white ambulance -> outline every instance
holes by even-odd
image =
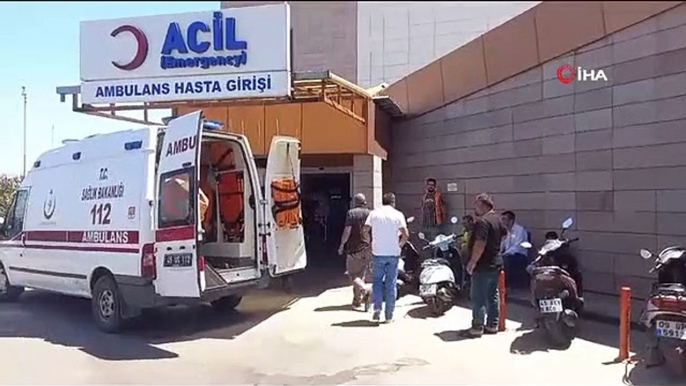
[[[244,136],[223,132],[212,122],[203,119],[200,111],[171,120],[166,129],[148,128],[91,136],[79,141],[71,141],[40,156],[17,191],[0,230],[0,301],[16,300],[27,287],[92,299],[93,316],[99,327],[108,332],[118,331],[125,321],[140,314],[142,309],[174,304],[208,302],[218,309],[234,309],[247,288],[266,284],[270,278],[298,272],[307,266],[298,184],[300,177],[300,144],[295,138],[274,136],[268,155],[263,189],[248,141]]]

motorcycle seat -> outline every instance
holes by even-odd
[[[443,258],[435,258],[433,259],[428,259],[423,262],[421,266],[424,267],[432,266],[445,265],[450,266],[450,262],[447,260]]]
[[[560,267],[556,266],[542,266],[538,267],[534,267],[532,271],[533,276],[544,275],[560,275],[571,276],[568,272]]]
[[[657,287],[657,291],[660,292],[669,292],[686,293],[686,286],[680,283],[660,283]]]

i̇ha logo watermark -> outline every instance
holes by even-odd
[[[557,71],[557,77],[562,84],[569,84],[576,80],[579,81],[593,81],[591,82],[603,81],[607,82],[608,78],[602,69],[599,70],[587,69],[580,67],[575,68],[568,64],[566,64],[559,67]]]

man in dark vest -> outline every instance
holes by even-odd
[[[338,251],[340,255],[346,254],[346,269],[353,286],[353,308],[361,308],[363,300],[365,304],[365,311],[368,311],[370,303],[370,291],[365,285],[365,280],[370,274],[371,252],[370,237],[369,232],[364,229],[364,226],[370,211],[367,207],[366,198],[363,194],[359,193],[354,196],[353,201],[354,207],[346,213],[345,227],[342,234],[341,241]]]

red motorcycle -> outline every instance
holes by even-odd
[[[563,223],[561,235],[555,239],[548,239],[543,246],[539,249],[537,258],[527,267],[527,272],[532,276],[532,295],[534,306],[540,311],[536,318],[537,326],[544,329],[550,343],[554,346],[564,348],[568,347],[576,336],[579,314],[583,307],[583,299],[579,293],[577,281],[581,281],[580,274],[576,270],[576,263],[571,266],[567,260],[574,259],[567,250],[570,243],[579,239],[566,239],[563,234],[573,223],[573,219],[569,218]],[[532,248],[530,242],[525,242],[521,245],[526,248]]]

